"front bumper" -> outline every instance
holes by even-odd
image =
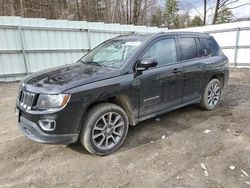
[[[48,134],[44,132],[39,128],[37,124],[27,119],[22,116],[20,116],[19,122],[18,126],[21,131],[26,136],[30,139],[37,142],[51,144],[68,144],[76,142],[78,138],[78,134]]]

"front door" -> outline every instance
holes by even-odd
[[[174,101],[176,105],[181,104],[182,96],[182,89],[183,85],[182,76],[182,70],[181,65],[177,63],[178,61],[177,55],[176,42],[175,37],[169,38],[164,37],[153,42],[144,52],[139,59],[152,58],[156,60],[158,64],[156,67],[147,69],[143,71],[141,75],[137,76],[137,78],[140,84],[139,89],[139,117],[141,118],[147,116],[154,115],[154,113],[160,112],[166,110]]]

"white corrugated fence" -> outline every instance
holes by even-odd
[[[119,35],[133,33],[154,33],[168,30],[166,28],[162,28],[130,25],[111,24],[107,24],[100,22],[72,21],[60,20],[35,19],[15,17],[0,17],[0,81],[10,81],[19,80],[26,75],[43,69],[75,62],[89,50],[94,48],[95,46],[108,39]]]
[[[207,26],[175,30],[168,30],[164,28],[128,25],[112,24],[107,24],[100,22],[72,21],[60,20],[51,20],[30,18],[10,17],[0,17],[0,81],[12,81],[19,80],[26,75],[43,69],[52,67],[76,62],[82,56],[91,49],[102,42],[108,39],[122,34],[137,33],[152,33],[172,31],[190,31],[207,32],[214,36],[222,48],[224,53],[228,56],[231,66],[250,66],[250,21],[237,22],[233,23]]]

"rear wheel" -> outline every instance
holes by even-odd
[[[80,141],[82,144],[90,153],[98,155],[106,155],[112,153],[120,147],[124,141],[127,134],[128,128],[128,120],[127,116],[125,112],[122,108],[117,105],[110,103],[102,103],[95,106],[87,113],[80,136]]]
[[[218,106],[219,105],[221,96],[222,88],[220,81],[217,79],[212,79],[207,85],[202,97],[202,99],[200,105],[203,109],[210,110],[216,109]]]

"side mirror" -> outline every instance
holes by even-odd
[[[152,67],[156,67],[158,63],[157,62],[157,61],[151,58],[146,58],[142,59],[137,65],[137,69],[135,70],[142,71]]]

